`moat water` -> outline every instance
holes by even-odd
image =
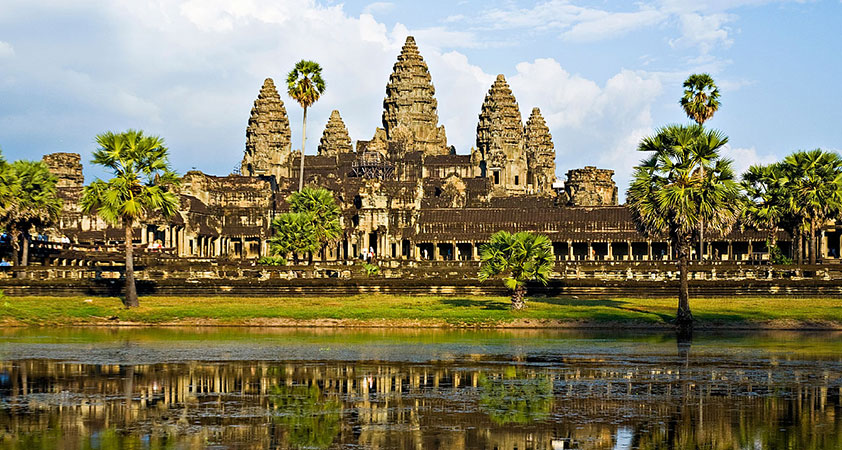
[[[540,331],[318,330],[264,329],[44,329],[0,329],[0,449],[318,448],[383,449],[842,449],[842,335],[831,333],[696,334],[690,343],[669,334]]]

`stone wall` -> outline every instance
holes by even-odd
[[[618,204],[618,190],[613,180],[613,170],[601,169],[591,166],[586,166],[585,168],[571,170],[567,172],[567,180],[564,186],[565,203],[569,206],[613,206]]]
[[[75,153],[52,153],[44,156],[42,160],[49,168],[50,172],[58,178],[57,187],[62,188],[81,188],[84,184],[83,168],[80,155]]]

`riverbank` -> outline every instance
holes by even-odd
[[[186,298],[170,297],[141,297],[141,307],[128,310],[123,308],[118,297],[4,297],[0,302],[0,326],[202,326],[403,327],[578,328],[670,329],[676,304],[674,299],[581,299],[573,297],[529,298],[525,311],[511,311],[508,297],[468,296],[449,297],[444,296],[358,295],[346,297],[269,297],[253,298],[231,297]],[[690,301],[699,329],[823,329],[842,330],[842,300],[829,298],[790,298],[776,297],[728,298],[695,298]]]

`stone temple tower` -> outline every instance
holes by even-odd
[[[290,155],[290,138],[291,134],[287,114],[282,101],[271,78],[267,78],[263,85],[251,111],[246,132],[246,149],[241,165],[241,173],[246,176],[273,175],[277,178],[289,176],[287,165],[287,160]]]
[[[483,102],[477,127],[476,145],[481,157],[480,167],[482,176],[491,178],[494,191],[498,193],[515,194],[527,192],[527,160],[525,151],[524,128],[518,105],[503,74],[497,76]]]
[[[438,126],[437,102],[434,97],[435,91],[428,68],[418,50],[414,37],[408,36],[394,66],[386,88],[386,96],[383,102],[382,122],[387,140],[404,144],[398,147],[410,151],[422,151],[427,155],[440,155],[449,153],[444,126]]]
[[[353,149],[347,129],[340,115],[338,110],[333,110],[326,125],[318,147],[318,154],[321,156],[335,156],[341,153],[351,153]]]
[[[525,147],[528,171],[527,182],[531,191],[538,194],[549,195],[554,194],[552,185],[555,180],[555,152],[551,134],[539,109],[534,107],[525,127]]]

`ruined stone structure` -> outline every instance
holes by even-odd
[[[613,179],[614,170],[601,169],[591,166],[586,166],[585,168],[571,170],[567,172],[567,180],[564,186],[564,196],[566,200],[566,204],[570,206],[605,206],[616,205],[618,201],[618,191]]]
[[[555,145],[540,111],[535,107],[524,125],[518,104],[504,77],[500,74],[489,89],[478,115],[476,146],[469,154],[458,154],[447,145],[444,129],[439,123],[432,79],[413,38],[409,37],[388,80],[382,114],[383,128],[378,128],[371,140],[357,140],[354,147],[338,111],[333,112],[324,130],[318,153],[305,159],[305,183],[332,191],[342,210],[343,237],[313,259],[325,261],[352,259],[371,248],[379,259],[414,260],[478,260],[478,246],[499,230],[542,232],[551,239],[557,260],[667,260],[674,254],[665,237],[655,238],[640,235],[627,208],[619,205],[613,171],[591,167],[569,170],[563,189],[555,189]],[[286,199],[297,187],[300,153],[290,151],[290,133],[287,114],[271,79],[265,80],[248,121],[241,175],[215,176],[192,170],[184,176],[180,214],[167,222],[157,217],[145,221],[136,233],[136,243],[159,241],[174,254],[186,257],[241,259],[267,255],[272,219],[289,209]],[[78,206],[82,179],[78,159],[57,154],[44,157],[62,181],[65,210],[58,232],[76,242],[103,243],[120,241],[123,231],[111,229],[98,219],[81,215]],[[766,233],[739,228],[726,236],[708,236],[706,254],[724,260],[745,260],[765,250]],[[824,256],[840,255],[841,230],[826,229]],[[777,239],[784,247],[789,245],[787,234],[780,232]]]
[[[246,149],[241,165],[241,174],[248,176],[271,175],[277,177],[288,176],[287,163],[290,153],[290,130],[286,110],[271,78],[267,78],[263,85],[251,111],[246,134]]]
[[[62,188],[81,188],[84,184],[84,178],[80,155],[73,153],[53,153],[44,156],[42,160],[48,167],[51,172],[58,178],[57,187]]]

